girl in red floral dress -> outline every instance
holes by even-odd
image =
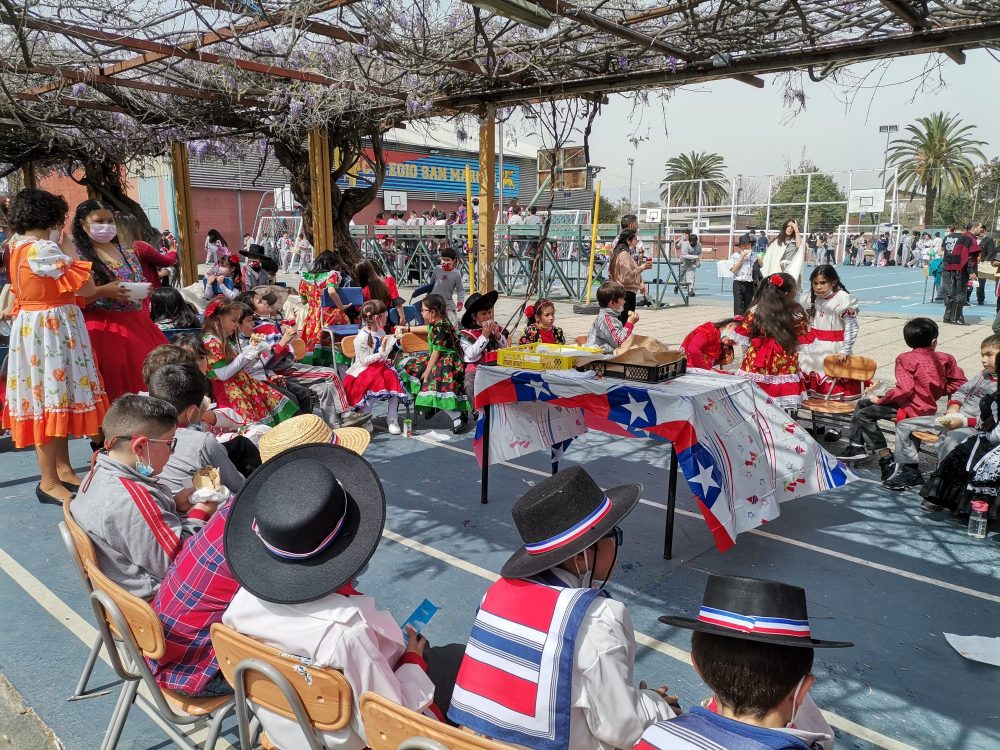
[[[309,307],[299,336],[305,344],[307,355],[312,355],[310,362],[317,365],[332,364],[332,350],[327,346],[321,346],[323,330],[329,326],[350,324],[344,307],[336,291],[341,281],[341,275],[336,269],[336,259],[332,252],[325,251],[314,260],[310,271],[302,274],[298,289],[301,301]],[[323,299],[325,292],[336,307],[324,307]]]
[[[541,298],[533,305],[529,305],[525,310],[525,316],[527,320],[527,325],[518,342],[521,345],[534,343],[565,344],[566,340],[562,329],[554,325],[555,315],[555,308],[554,303],[547,299]]]
[[[796,282],[788,273],[776,273],[762,280],[756,304],[747,313],[744,319],[731,336],[733,340],[746,346],[746,352],[737,374],[753,381],[779,406],[787,411],[794,411],[800,404],[806,389],[799,367],[799,352],[812,347],[816,339],[809,325],[806,313],[796,298]]]
[[[212,384],[213,396],[219,407],[232,409],[248,423],[257,423],[272,426],[294,415],[297,410],[296,405],[276,390],[266,384],[251,377],[247,370],[259,356],[266,344],[260,344],[258,349],[251,347],[239,352],[231,341],[236,334],[243,309],[243,304],[234,300],[216,299],[206,308],[203,339],[208,356],[208,377]]]

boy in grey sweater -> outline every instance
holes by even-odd
[[[598,289],[597,298],[600,309],[591,327],[586,343],[587,347],[600,347],[605,354],[610,354],[623,345],[632,334],[634,326],[640,317],[634,310],[629,313],[627,322],[623,324],[620,318],[625,302],[625,287],[614,281],[606,281]]]
[[[453,325],[457,326],[458,321],[457,310],[462,309],[465,298],[461,273],[456,267],[457,255],[454,249],[446,247],[440,251],[441,264],[433,269],[431,294],[439,294],[445,299],[448,315]]]
[[[115,401],[105,416],[103,427],[106,448],[98,454],[71,507],[72,516],[94,542],[100,569],[130,593],[147,599],[156,593],[170,563],[179,552],[186,538],[198,532],[217,507],[213,504],[190,504],[191,489],[172,497],[168,489],[154,478],[166,465],[175,444],[176,412],[170,404],[150,397],[126,394]]]

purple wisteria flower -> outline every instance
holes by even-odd
[[[84,82],[78,82],[72,85],[71,92],[73,97],[78,98],[82,97],[88,88]]]

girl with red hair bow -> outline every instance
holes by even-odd
[[[799,366],[799,353],[814,346],[816,338],[810,327],[805,311],[796,298],[797,288],[793,277],[785,273],[774,273],[763,280],[758,291],[755,304],[750,309],[742,322],[730,336],[733,340],[747,347],[738,374],[755,382],[777,405],[788,411],[794,411],[800,404],[806,389]]]
[[[518,342],[520,345],[535,343],[562,344],[566,343],[562,329],[554,325],[555,315],[555,307],[552,301],[542,298],[533,305],[529,305],[525,310],[527,325]]]

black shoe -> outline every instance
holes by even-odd
[[[464,412],[455,420],[453,420],[453,427],[452,432],[457,435],[465,431],[469,424],[469,415]]]
[[[975,303],[979,306],[983,306],[985,304],[984,301],[977,301],[977,303]]]
[[[60,484],[68,490],[73,493],[79,492],[80,484],[74,484],[60,480]]]
[[[946,509],[942,506],[936,504],[926,499],[921,502],[920,509],[925,512],[931,513],[940,512]]]
[[[891,478],[896,472],[896,465],[891,457],[884,458],[879,458],[879,464],[881,477],[881,481],[884,483]]]
[[[43,504],[50,504],[62,507],[64,502],[62,500],[47,493],[38,484],[35,489],[37,500]],[[72,493],[70,500],[74,498],[76,493]]]
[[[924,479],[919,470],[909,466],[904,466],[902,470],[895,476],[883,481],[883,485],[887,488],[894,491],[902,491],[911,488],[920,486],[924,483]]]
[[[828,429],[825,433],[824,438],[824,442],[831,443],[839,441],[841,439],[842,435],[840,431],[835,429]]]
[[[838,458],[844,461],[860,461],[868,458],[872,455],[864,445],[848,444]]]

